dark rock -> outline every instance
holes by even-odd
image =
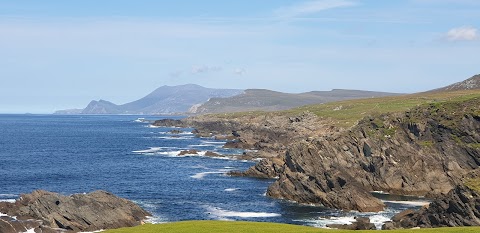
[[[191,150],[184,150],[180,151],[178,155],[176,156],[190,155],[194,155],[198,154],[198,151],[194,149],[189,149]]]
[[[185,127],[185,123],[184,122],[180,120],[170,119],[161,119],[163,120],[158,120],[153,123],[154,126],[169,127]]]
[[[2,217],[2,221],[0,221],[0,232],[10,232],[12,228],[16,228],[14,232],[25,231],[24,228],[29,229],[41,229],[41,232],[54,232],[53,227],[76,232],[81,231],[93,231],[103,229],[108,229],[135,226],[140,224],[150,214],[135,204],[125,199],[117,197],[104,191],[97,191],[87,194],[76,194],[69,196],[64,196],[59,194],[41,190],[37,190],[29,194],[24,194],[14,203],[6,203],[0,202],[0,212],[5,213],[10,216],[16,216],[18,220],[13,221],[7,217]]]
[[[231,141],[226,142],[226,144],[222,147],[224,148],[228,148],[245,149],[250,149],[254,148],[254,146],[250,144],[245,140],[241,138],[237,139],[235,139]]]
[[[245,172],[235,171],[230,172],[229,175],[236,176],[253,177],[266,179],[277,178],[280,173],[280,169],[282,168],[283,162],[281,159],[277,158],[266,158],[268,159],[264,159],[259,162],[254,166],[250,168],[246,171]]]
[[[462,185],[458,185],[447,194],[436,199],[426,207],[416,211],[410,210],[403,211],[392,218],[393,223],[396,228],[407,228],[420,227],[424,228],[437,227],[477,226],[480,226],[480,195],[476,192]]]
[[[205,154],[205,156],[212,157],[224,157],[224,156],[214,152],[210,151],[206,151]]]
[[[181,130],[173,129],[175,130],[170,130],[169,133],[174,134],[180,134],[184,132]]]
[[[370,223],[370,219],[367,217],[355,217],[356,221],[351,224],[331,224],[327,225],[327,227],[339,229],[352,230],[376,230],[376,226],[372,223]]]
[[[383,224],[381,229],[384,230],[394,230],[398,228],[396,228],[394,223],[390,221],[389,221],[387,222],[386,222]]]

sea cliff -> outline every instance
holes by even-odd
[[[240,114],[199,116],[178,121],[156,121],[155,126],[185,126],[194,127],[199,136],[215,136],[230,137],[232,141],[228,145],[257,150],[259,152],[248,152],[265,159],[245,172],[237,172],[232,174],[268,178],[279,177],[268,189],[267,195],[301,203],[316,204],[338,209],[364,211],[380,211],[384,207],[382,202],[371,195],[370,191],[382,191],[394,194],[423,195],[433,198],[443,195],[464,182],[463,177],[480,166],[480,115],[478,95],[462,95],[462,98],[446,98],[440,101],[430,101],[404,111],[396,111],[385,113],[371,111],[367,116],[362,118],[352,127],[337,127],[319,113],[314,114],[308,111],[301,112],[251,113]]]

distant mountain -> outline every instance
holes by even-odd
[[[476,74],[478,75],[475,75],[470,78],[460,82],[455,83],[451,85],[445,87],[432,90],[432,92],[448,91],[452,91],[467,90],[480,89],[480,74]]]
[[[73,114],[81,114],[83,110],[84,109],[67,109],[65,110],[59,110],[54,113],[57,114],[62,115]]]
[[[188,111],[192,106],[201,104],[207,101],[211,98],[228,97],[243,93],[243,90],[233,89],[220,89],[206,88],[198,85],[190,84],[174,86],[163,86],[158,88],[146,96],[138,100],[128,103],[120,105],[104,100],[94,100],[89,103],[87,107],[80,112],[82,114],[169,114],[184,113]],[[57,111],[56,114],[65,114],[65,110]]]
[[[297,94],[285,93],[262,89],[249,89],[242,94],[225,98],[213,98],[201,105],[190,109],[190,113],[202,114],[207,113],[235,112],[260,110],[265,111],[270,111],[283,110],[304,105],[330,102],[342,100],[376,97],[400,95],[396,93],[376,92],[369,91],[351,90],[336,89],[329,91],[315,91]]]

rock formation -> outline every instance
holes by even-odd
[[[448,193],[456,184],[461,183],[461,177],[470,171],[480,166],[480,123],[479,98],[467,101],[451,103],[434,104],[418,107],[402,114],[388,114],[364,119],[351,129],[331,136],[326,136],[296,143],[290,146],[284,158],[285,164],[279,178],[268,190],[267,194],[274,197],[287,199],[305,203],[320,203],[326,206],[348,210],[373,211],[381,209],[381,203],[368,193],[377,190],[395,194],[401,194],[435,196]]]
[[[140,224],[150,214],[132,202],[104,191],[97,191],[86,194],[76,194],[69,196],[64,196],[59,194],[41,190],[37,190],[29,194],[24,194],[14,203],[4,203],[0,202],[0,212],[12,216],[16,216],[17,220],[4,216],[0,222],[0,232],[18,232],[25,231],[32,228],[37,229],[41,232],[54,232],[58,229],[75,232],[84,231],[94,231],[102,229],[108,229],[135,226]]]
[[[471,189],[462,185],[458,185],[447,194],[436,199],[426,207],[416,211],[411,210],[407,210],[398,214],[392,218],[392,222],[384,225],[383,229],[411,228],[416,227],[426,228],[437,227],[475,226],[480,226],[480,195]]]

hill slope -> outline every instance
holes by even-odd
[[[173,86],[163,86],[158,88],[146,96],[138,100],[121,105],[117,105],[105,100],[93,101],[80,113],[85,114],[171,114],[187,112],[192,105],[199,104],[207,101],[211,98],[218,97],[227,97],[240,94],[244,90],[230,89],[220,89],[206,88],[198,85],[190,84],[185,85]]]
[[[446,91],[450,91],[469,90],[480,89],[480,74],[477,74],[466,80],[456,83],[447,86],[442,88],[432,90],[432,92]]]
[[[352,99],[377,97],[399,95],[395,93],[375,92],[367,91],[334,89],[330,91],[315,91],[297,94],[285,93],[262,89],[249,89],[242,94],[225,98],[213,98],[201,105],[191,109],[190,112],[199,114],[210,113],[235,112],[250,111],[260,110],[263,111],[273,111],[284,110],[305,105],[322,103]]]

